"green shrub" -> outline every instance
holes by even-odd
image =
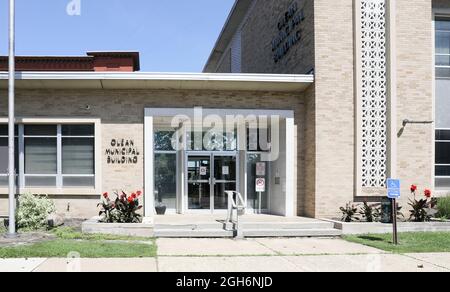
[[[53,201],[48,198],[48,196],[40,196],[29,194],[19,195],[18,201],[18,205],[16,213],[16,224],[19,229],[30,230],[38,230],[43,228],[47,226],[47,219],[49,214],[53,213],[56,209]]]
[[[357,221],[361,220],[357,217],[358,213],[358,209],[352,202],[348,202],[345,207],[340,207],[340,210],[342,214],[342,219],[340,219],[344,222],[350,222]]]
[[[437,217],[441,217],[443,218],[450,219],[450,195],[449,197],[439,198],[438,201],[437,206],[438,212]]]

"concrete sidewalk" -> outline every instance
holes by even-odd
[[[450,272],[450,253],[410,254],[401,255],[387,253],[380,250],[349,242],[339,239],[310,239],[306,238],[288,239],[270,239],[266,238],[237,241],[229,239],[158,239],[158,258],[112,259],[79,259],[75,258],[63,259],[0,259],[0,272],[12,271],[25,272],[98,272],[116,272],[120,271],[131,272],[249,272],[352,272]]]

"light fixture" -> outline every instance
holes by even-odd
[[[435,122],[433,121],[417,121],[406,119],[404,120],[403,121],[403,127],[405,127],[409,124],[431,124]]]

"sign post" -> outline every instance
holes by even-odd
[[[262,203],[261,201],[262,197],[262,193],[265,192],[266,182],[265,178],[257,178],[256,181],[256,191],[258,194],[258,213],[261,214],[262,212]]]
[[[393,233],[393,243],[394,245],[398,245],[398,240],[397,219],[397,205],[396,200],[400,197],[401,193],[400,188],[400,180],[396,179],[388,179],[387,182],[388,194],[388,198],[391,199],[392,207],[392,211]]]
[[[15,0],[9,0],[9,60],[8,105],[8,157],[8,173],[9,179],[8,178],[9,217],[9,236],[15,236],[16,232],[15,225],[15,184],[16,180],[15,161],[15,84]]]

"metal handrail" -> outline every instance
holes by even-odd
[[[236,219],[235,230],[236,232],[235,237],[238,238],[243,238],[243,233],[242,226],[240,222],[239,217],[245,212],[246,206],[246,201],[245,201],[240,193],[235,191],[225,191],[225,192],[228,196],[228,207],[227,218],[226,222],[234,224],[233,219],[233,213],[235,209],[236,211]],[[235,193],[236,195],[236,201],[234,198]],[[240,213],[241,210],[241,215]]]

